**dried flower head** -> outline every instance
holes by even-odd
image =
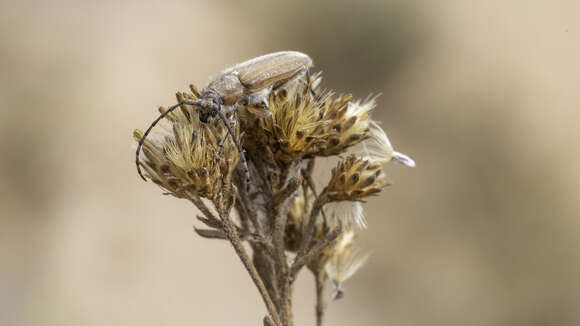
[[[359,201],[369,196],[379,193],[383,188],[389,184],[381,168],[381,163],[373,163],[366,159],[359,158],[354,155],[350,155],[339,162],[337,166],[332,169],[330,182],[325,190],[325,193],[331,201]]]
[[[366,139],[369,135],[369,126],[371,122],[369,115],[370,111],[374,108],[376,104],[374,98],[370,98],[364,101],[351,101],[352,96],[348,96],[348,102],[333,100],[329,100],[326,104],[325,116],[331,121],[326,131],[330,136],[328,140],[329,144],[320,155],[325,156],[337,155],[343,153],[345,149],[357,144]]]
[[[369,112],[375,105],[374,98],[366,101],[352,101],[352,95],[335,95],[329,91],[319,91],[318,86],[321,78],[317,74],[309,83],[302,85],[294,85],[292,91],[274,92],[270,96],[267,115],[258,117],[245,128],[250,136],[246,138],[244,145],[251,149],[260,150],[271,161],[286,164],[317,156],[328,156],[340,154],[347,148],[359,143],[368,137],[370,121]]]
[[[218,101],[204,109],[182,104],[180,108],[166,115],[166,131],[158,136],[147,138],[143,144],[144,159],[139,162],[147,177],[174,196],[192,201],[203,215],[197,217],[208,229],[195,228],[196,233],[205,238],[226,239],[231,243],[258,289],[268,309],[269,316],[264,320],[264,324],[282,326],[292,325],[291,296],[293,283],[299,271],[305,266],[316,276],[317,320],[320,326],[324,309],[324,285],[329,279],[335,286],[334,299],[342,296],[342,283],[353,275],[364,263],[366,256],[361,256],[354,244],[355,235],[367,226],[362,204],[367,197],[378,194],[389,183],[382,169],[383,164],[394,161],[413,167],[414,163],[411,158],[394,150],[382,128],[369,116],[376,103],[375,97],[362,101],[353,100],[351,94],[337,95],[331,91],[320,89],[321,74],[305,75],[266,89],[265,103],[255,107],[244,101],[236,102],[234,111],[226,117],[244,151],[242,158],[221,119],[208,120],[213,112],[224,109]],[[315,163],[318,158],[331,156],[339,159],[320,193],[314,184]],[[177,101],[202,97],[196,87],[191,87],[192,94],[177,93]],[[144,133],[136,129],[132,135],[137,141]],[[210,209],[202,198],[208,198],[214,209]],[[249,184],[244,183],[246,170],[249,175]],[[243,169],[243,157],[247,160],[248,169]],[[286,58],[285,64],[294,62]]]
[[[230,183],[231,175],[238,162],[238,154],[232,141],[226,137],[227,131],[218,119],[206,124],[200,123],[196,109],[188,105],[182,105],[181,110],[172,111],[167,117],[170,123],[171,133],[156,137],[151,137],[145,140],[143,148],[146,159],[142,161],[142,166],[146,172],[147,177],[176,197],[188,197],[188,192],[207,198],[212,199],[226,183]],[[134,137],[137,141],[143,136],[143,132],[139,130],[134,130]],[[184,97],[195,98],[195,95],[177,93],[178,100]],[[164,112],[166,108],[160,108],[160,112]],[[239,128],[235,128],[237,134],[239,135]]]

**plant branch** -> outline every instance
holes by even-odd
[[[236,232],[233,224],[228,215],[222,216],[221,217],[224,224],[224,231],[227,237],[230,241],[236,253],[239,257],[261,295],[268,311],[275,323],[275,325],[282,325],[275,306],[259,275],[248,254],[242,244],[241,241]]]
[[[274,324],[269,316],[265,316],[263,319],[263,325],[266,326],[275,326],[275,324]]]
[[[286,211],[282,208],[284,205],[296,191],[302,182],[298,176],[290,179],[286,186],[273,196],[271,203],[271,214],[274,218],[274,226],[272,232],[272,242],[274,247],[275,263],[278,283],[281,290],[279,300],[279,305],[281,312],[282,321],[284,325],[288,325],[291,318],[291,313],[290,282],[288,276],[288,266],[287,257],[285,251],[284,235],[288,216]]]
[[[297,256],[291,268],[290,275],[294,278],[298,272],[303,266],[308,264],[312,259],[320,255],[323,251],[334,243],[342,232],[342,223],[339,222],[339,225],[326,235],[324,239],[318,242],[309,250],[304,254],[299,257]]]
[[[316,220],[320,212],[323,205],[327,203],[327,198],[324,190],[321,195],[316,199],[313,205],[306,228],[304,231],[304,236],[301,243],[293,264],[291,269],[293,272],[291,276],[291,280],[292,282],[299,269],[305,263],[301,263],[309,248],[312,240],[316,231]]]
[[[225,234],[222,230],[210,229],[199,229],[194,227],[194,231],[200,236],[204,238],[211,239],[219,239],[223,240],[227,238]]]
[[[215,221],[219,221],[213,214],[211,211],[199,196],[195,193],[189,191],[185,192],[187,193],[188,197],[193,204],[204,214],[207,219]]]
[[[311,174],[313,170],[314,163],[314,159],[313,159],[309,162],[308,166],[308,170],[303,170],[302,173],[308,185],[312,191],[315,200],[318,200],[318,197],[315,185]],[[323,208],[321,208],[321,213],[323,217],[324,221],[325,228],[328,224],[328,219]]]
[[[238,189],[238,199],[239,205],[236,205],[239,214],[244,216],[248,218],[251,222],[259,237],[261,237],[266,242],[268,242],[265,235],[263,226],[261,224],[256,215],[256,211],[253,204],[249,199],[248,192],[244,189]]]
[[[322,326],[325,308],[324,297],[325,281],[324,281],[322,273],[318,272],[315,276],[316,298],[316,309],[315,307],[316,315],[316,326]]]

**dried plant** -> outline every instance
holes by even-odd
[[[317,74],[279,88],[270,94],[268,108],[271,114],[256,115],[253,107],[241,107],[228,116],[232,129],[244,148],[250,171],[250,185],[245,184],[238,151],[221,120],[215,119],[207,123],[200,123],[197,106],[184,105],[166,116],[167,132],[156,137],[149,137],[143,144],[145,159],[140,163],[147,177],[162,188],[166,194],[190,200],[203,215],[197,217],[206,228],[194,228],[201,237],[226,240],[231,243],[261,295],[268,311],[263,325],[293,326],[292,305],[292,289],[298,273],[305,267],[313,273],[316,283],[316,325],[322,324],[325,307],[324,288],[331,281],[334,287],[332,299],[343,297],[342,284],[362,266],[366,258],[355,245],[356,234],[366,226],[361,204],[366,198],[377,194],[389,184],[381,166],[393,160],[411,167],[415,164],[409,157],[394,151],[384,131],[369,116],[375,104],[374,97],[364,101],[353,101],[351,95],[339,95],[320,89],[321,75]],[[314,186],[316,158],[334,156],[339,158],[325,187],[318,193]],[[192,85],[191,94],[177,93],[178,101],[197,98],[200,94]],[[138,141],[144,133],[136,129],[133,137]],[[251,252],[243,244],[248,243]]]

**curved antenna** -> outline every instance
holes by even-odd
[[[143,174],[140,166],[140,162],[139,158],[141,149],[144,142],[146,138],[151,131],[157,123],[171,112],[180,106],[184,104],[195,105],[199,105],[199,101],[195,100],[195,101],[189,99],[185,99],[167,109],[165,112],[161,113],[157,119],[153,121],[153,122],[149,127],[144,134],[140,139],[136,151],[136,165],[139,176],[145,181],[147,181]]]

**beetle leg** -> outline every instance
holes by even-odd
[[[222,137],[218,145],[218,153],[217,151],[218,160],[221,159],[221,154],[222,154],[225,142],[229,134],[229,132]],[[233,121],[232,124],[233,125],[234,125]]]
[[[255,107],[261,109],[268,109],[268,98],[271,92],[271,88],[266,88],[262,90],[261,91],[248,94],[247,93],[244,99],[244,101],[246,106]]]
[[[248,191],[250,186],[250,174],[248,166],[243,149],[238,140],[235,136],[233,131],[227,119],[218,107],[215,111],[226,127],[228,132],[237,148],[239,153],[245,179],[246,190]]]

